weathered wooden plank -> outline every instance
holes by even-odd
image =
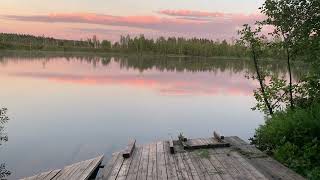
[[[195,168],[198,173],[199,176],[201,180],[211,180],[211,178],[208,173],[207,171],[201,162],[200,159],[199,155],[195,152],[197,151],[192,151],[194,152],[186,152],[188,153],[190,158],[191,158],[192,162],[193,163]]]
[[[225,140],[231,144],[237,150],[244,156],[245,156],[248,161],[266,177],[270,179],[295,180],[300,180],[304,179],[304,178],[286,167],[275,160],[267,156],[253,146],[244,141],[238,137],[236,136],[232,136],[230,137],[226,137]]]
[[[249,144],[240,138],[236,136],[229,136],[231,137],[226,137],[225,140],[230,142],[232,144],[236,146],[247,145]]]
[[[49,177],[57,175],[61,170],[62,169],[57,169],[59,170],[52,170],[45,172],[29,177],[27,177],[20,180],[41,180],[47,178],[45,177]]]
[[[127,177],[129,170],[130,170],[132,161],[137,152],[135,149],[131,154],[130,157],[124,159],[123,165],[122,166],[118,174],[117,179],[118,180],[125,180]]]
[[[79,162],[65,167],[53,178],[54,180],[61,179],[67,179],[68,176],[74,172],[80,167],[82,163],[87,163],[85,162]]]
[[[165,156],[164,143],[164,141],[160,141],[158,142],[157,143],[157,179],[160,180],[167,180],[167,172]]]
[[[82,164],[78,165],[76,169],[67,175],[64,179],[68,179],[67,178],[71,180],[72,179],[74,178],[72,177],[76,177],[80,175],[81,173],[82,175],[82,172],[86,170],[86,169],[90,164],[92,162],[88,161],[86,161]]]
[[[209,145],[213,144],[211,140],[210,142],[210,138],[202,138],[201,138],[203,142],[204,140],[204,142],[207,146],[211,146]]]
[[[258,157],[265,156],[264,153],[263,153],[254,147],[254,146],[247,143],[241,139],[237,137],[233,136],[231,137],[226,137],[225,140],[226,141],[233,145],[234,147],[238,148],[241,152],[241,153],[245,154],[249,157]]]
[[[62,169],[56,169],[58,170],[54,170],[50,172],[47,176],[42,179],[44,180],[50,180],[54,178],[61,170]]]
[[[207,172],[210,177],[210,179],[215,180],[221,180],[221,178],[218,171],[217,170],[211,163],[208,158],[209,157],[201,157],[199,158],[201,163],[202,163],[204,168]]]
[[[136,141],[137,140],[134,139],[130,140],[126,148],[123,152],[123,154],[122,154],[124,158],[129,158],[134,150],[136,142]]]
[[[212,151],[212,153],[223,154],[227,151],[225,150],[230,148],[223,147],[225,148],[217,148],[213,150],[215,151]]]
[[[49,171],[43,173],[39,173],[41,174],[35,176],[35,179],[43,179],[50,174],[53,170]]]
[[[74,179],[79,180],[84,180],[88,179],[101,162],[103,158],[103,156],[99,156],[99,157],[76,163],[65,167],[61,170],[59,169],[50,171],[36,175],[31,178],[24,178],[27,179],[32,179],[51,180],[51,179],[55,180],[59,179],[59,180],[63,179],[74,180]]]
[[[148,170],[149,157],[150,149],[150,145],[144,145],[143,148],[142,152],[141,159],[138,171],[137,180],[145,180],[147,178]]]
[[[249,159],[249,162],[263,174],[270,179],[274,179],[291,180],[303,180],[304,178],[286,167],[273,159],[269,157],[265,158],[255,158]]]
[[[199,138],[201,141],[203,145],[204,146],[208,146],[210,144],[207,139],[208,138]]]
[[[102,156],[104,155],[100,156],[92,160],[86,167],[84,166],[80,169],[81,170],[77,172],[72,175],[69,179],[72,180],[85,180],[89,179],[94,171],[98,168],[99,168],[98,166],[100,165],[102,161],[104,156]]]
[[[101,162],[103,158],[103,156],[99,156],[99,157],[91,159],[77,163],[67,166],[64,168],[54,177],[52,179],[56,180],[57,179],[66,179],[73,180],[75,179],[80,180],[84,180],[88,179]]]
[[[216,153],[213,153],[213,150],[209,150],[209,160],[211,163],[214,168],[215,166],[215,168],[220,176],[223,180],[231,180],[233,179],[231,175],[229,173],[216,157],[215,158]]]
[[[165,142],[164,145],[165,158],[166,162],[167,176],[168,180],[178,180],[177,170],[176,169],[173,158],[170,148],[170,144],[169,142]]]
[[[62,179],[72,179],[72,177],[76,176],[82,173],[91,162],[92,161],[87,161],[89,160],[85,161],[77,166],[76,168],[65,177]]]
[[[215,144],[217,142],[213,140],[215,139],[212,137],[210,138],[206,138],[206,139],[209,145],[210,144]]]
[[[230,145],[229,143],[223,142],[219,142],[213,138],[198,138],[196,139],[188,139],[188,141],[184,143],[184,146],[183,146],[185,150],[192,150],[199,149],[212,148],[225,147],[229,147]]]
[[[250,173],[252,175],[253,179],[260,180],[265,180],[269,179],[267,178],[255,168],[243,157],[237,152],[233,151],[231,151],[230,154],[230,156],[236,159],[237,159],[237,160],[240,164],[240,166]]]
[[[83,170],[88,166],[91,161],[87,160],[85,161],[84,161],[80,163],[77,164],[75,168],[72,169],[74,170],[67,172],[69,173],[63,174],[62,178],[63,177],[62,179],[68,179],[77,173],[81,172]]]
[[[240,177],[239,173],[240,174],[232,165],[228,160],[228,156],[225,154],[220,152],[216,152],[215,155],[216,158],[227,171],[234,179],[236,179],[240,178]],[[213,151],[216,151],[221,148],[216,148],[218,149],[213,149]]]
[[[228,147],[231,145],[228,143],[224,142],[220,142],[216,139],[214,137],[206,139],[210,142],[209,146],[211,147],[215,145],[216,144],[220,144],[219,148],[220,147]]]
[[[66,178],[70,179],[78,174],[80,174],[90,165],[91,161],[87,161],[83,162],[84,163],[78,165],[76,169],[70,173],[64,178]]]
[[[184,163],[181,155],[183,153],[176,153],[175,155],[174,153],[175,162],[177,165],[177,171],[179,171],[181,173],[182,179],[187,180],[192,180],[192,176],[190,172],[187,169]]]
[[[110,175],[112,171],[114,166],[115,166],[116,162],[119,158],[123,158],[122,157],[120,152],[116,152],[112,154],[112,157],[109,161],[105,167],[103,173],[102,171],[101,179],[105,179],[104,180],[108,179],[108,178]]]
[[[196,139],[198,146],[206,146],[207,144],[201,139],[203,138],[199,138],[197,139]]]
[[[191,174],[193,180],[200,180],[200,177],[192,162],[191,158],[189,157],[189,153],[185,152],[187,153],[182,153],[182,158],[185,164],[185,165]]]
[[[237,171],[238,173],[239,171],[239,176],[241,179],[245,179],[244,178],[248,180],[255,180],[256,178],[245,168],[243,166],[240,162],[239,159],[235,158],[230,154],[232,153],[229,148],[228,151],[227,149],[225,153],[226,155],[226,159],[227,157],[226,161],[228,161]]]
[[[192,146],[201,146],[201,141],[198,139],[190,139],[186,142],[192,142]]]
[[[129,170],[128,175],[126,179],[127,180],[137,180],[137,177],[139,168],[142,155],[143,147],[138,147],[140,148],[136,148],[137,153],[133,156],[132,165],[131,163],[131,168]]]
[[[110,176],[105,180],[116,180],[116,179],[118,176],[118,174],[121,168],[124,161],[124,158],[122,157],[118,158],[117,159],[115,162],[111,172],[110,171]]]
[[[188,150],[203,148],[203,144],[201,140],[197,139],[187,139],[189,140],[185,142],[184,149],[190,149]]]
[[[157,144],[155,143],[151,143],[150,145],[149,160],[148,165],[148,169],[147,180],[156,180],[157,178],[157,161],[156,157],[157,153]]]

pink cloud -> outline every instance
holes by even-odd
[[[12,15],[8,15],[2,16],[7,19],[12,20],[22,21],[43,22],[58,23],[56,22],[71,23],[84,23],[91,24],[108,25],[127,26],[140,27],[149,28],[153,28],[149,25],[155,25],[165,23],[171,24],[169,23],[187,24],[191,22],[187,20],[182,20],[170,18],[163,18],[155,16],[115,16],[102,14],[88,13],[51,13],[53,14],[45,15],[22,16]]]
[[[237,29],[244,24],[251,24],[258,20],[262,20],[263,16],[260,14],[232,14],[216,12],[188,11],[190,10],[163,10],[158,12],[168,17],[164,17],[160,15],[134,16],[116,16],[104,14],[86,13],[55,13],[47,15],[29,15],[25,16],[17,15],[6,15],[0,16],[0,18],[12,21],[44,23],[53,24],[57,23],[74,24],[88,24],[119,27],[126,27],[129,35],[132,31],[129,28],[138,28],[143,29],[142,33],[152,30],[157,32],[155,36],[159,35],[170,36],[181,34],[186,37],[197,37],[213,39],[229,39],[232,37],[237,36]],[[86,32],[89,32],[90,26],[86,26]],[[98,28],[92,28],[92,33],[94,33]],[[99,32],[97,32],[99,36]],[[101,34],[101,27],[100,32]]]
[[[227,14],[224,13],[216,12],[209,12],[199,11],[183,10],[160,10],[162,11],[158,11],[158,13],[170,16],[176,16],[193,17],[223,17]]]

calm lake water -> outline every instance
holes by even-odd
[[[215,129],[225,136],[236,135],[246,140],[253,135],[255,128],[264,121],[262,113],[250,110],[256,104],[251,92],[258,86],[257,82],[246,79],[245,74],[254,72],[251,62],[244,60],[221,60],[194,58],[151,58],[124,57],[62,56],[53,55],[44,57],[38,56],[2,56],[0,60],[0,106],[8,108],[9,122],[5,125],[9,140],[0,146],[0,163],[6,163],[6,169],[12,171],[11,179],[32,175],[39,172],[62,167],[68,164],[94,157],[101,154],[110,157],[111,153],[124,147],[129,138],[133,137],[137,139],[138,144],[175,137],[182,131],[187,137],[208,137]],[[277,65],[272,66],[275,72],[284,72],[285,66]]]

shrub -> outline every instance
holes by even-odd
[[[258,148],[265,151],[279,161],[302,175],[312,179],[317,179],[320,175],[320,104],[315,104],[306,109],[299,108],[275,113],[273,116],[267,119],[265,124],[260,126],[256,131],[255,136],[250,140]]]

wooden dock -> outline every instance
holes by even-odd
[[[161,141],[136,147],[129,158],[123,158],[120,152],[114,153],[111,159],[102,171],[101,175],[96,179],[103,180],[232,180],[236,179],[247,180],[271,180],[275,179],[288,180],[303,180],[304,178],[284,166],[266,155],[253,146],[248,144],[244,141],[237,137],[226,137],[221,141],[211,138],[202,138],[185,141],[190,145],[186,149],[184,145],[176,141]],[[172,152],[172,143],[174,150]]]
[[[61,170],[54,170],[24,179],[31,180],[48,179],[65,180],[69,179],[80,180],[86,179],[111,180],[233,180],[237,179],[246,180],[271,180],[275,179],[288,180],[303,180],[304,178],[292,171],[246,142],[235,136],[229,137],[215,137],[192,139],[188,139],[184,141],[160,141],[149,144],[138,146],[135,140],[131,141],[123,151],[113,153],[112,157],[96,177],[91,175],[97,173],[103,156],[71,165],[66,167]]]

